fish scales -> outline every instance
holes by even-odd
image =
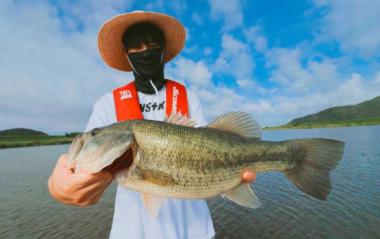
[[[286,169],[294,165],[294,153],[289,145],[282,143],[260,141],[256,139],[247,139],[241,136],[231,133],[209,128],[192,128],[153,121],[133,121],[132,126],[132,131],[139,149],[140,157],[139,168],[135,173],[139,174],[138,170],[145,171],[158,171],[171,176],[172,183],[165,185],[158,185],[152,182],[151,187],[144,185],[147,191],[154,190],[161,194],[163,191],[162,187],[172,190],[174,196],[184,198],[201,198],[220,194],[227,187],[234,187],[241,183],[242,168],[258,172]],[[133,187],[133,181],[129,181],[129,186]],[[140,181],[136,187],[142,186]],[[138,176],[136,180],[142,180]]]
[[[221,194],[242,206],[253,208],[260,206],[260,201],[247,183],[242,181],[242,173],[248,171],[260,172],[273,171],[281,171],[302,191],[315,198],[322,200],[326,199],[331,190],[330,172],[334,169],[342,157],[345,143],[337,140],[315,138],[307,139],[298,139],[279,142],[264,141],[260,140],[261,133],[258,124],[250,115],[243,112],[232,112],[219,117],[205,127],[197,128],[187,126],[193,125],[191,120],[173,114],[168,118],[169,122],[162,122],[146,120],[134,120],[116,123],[102,128],[95,129],[77,136],[73,141],[68,154],[69,162],[76,162],[75,171],[82,170],[89,173],[96,173],[110,165],[115,167],[126,159],[129,167],[119,170],[114,179],[122,186],[142,193],[142,198],[148,210],[155,215],[158,200],[153,198],[158,196],[187,199],[201,199],[210,198]]]

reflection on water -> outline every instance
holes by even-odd
[[[221,198],[211,199],[209,203],[218,238],[380,238],[380,126],[345,128],[278,131],[264,131],[264,140],[282,140],[309,137],[318,137],[338,139],[346,142],[344,158],[332,174],[333,189],[327,201],[317,201],[295,188],[281,173],[268,173],[258,175],[258,181],[252,186],[263,203],[262,207],[256,210],[243,208]],[[46,183],[58,156],[69,149],[67,145],[63,145],[0,150],[0,238],[107,238],[112,221],[115,185],[111,186],[97,205],[89,208],[79,208],[56,203],[48,194]]]
[[[253,186],[258,196],[264,204],[257,210],[243,209],[231,203],[218,198],[210,201],[214,222],[220,238],[251,238],[255,237],[264,238],[380,238],[380,137],[380,126],[366,127],[323,129],[295,130],[271,131],[265,132],[264,139],[277,141],[296,138],[329,138],[341,140],[346,143],[343,159],[331,175],[333,187],[327,201],[319,201],[305,194],[292,185],[282,173],[273,173],[258,175],[258,180]]]
[[[100,203],[93,207],[89,208],[79,208],[60,204],[56,202],[49,196],[47,188],[47,180],[52,170],[59,155],[68,149],[67,145],[55,146],[32,147],[24,148],[0,150],[0,186],[1,190],[0,203],[0,238],[107,238],[110,228],[112,220],[115,185],[109,189]]]

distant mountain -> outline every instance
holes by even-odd
[[[0,136],[46,136],[49,135],[41,131],[31,130],[33,129],[21,128],[12,128],[14,129],[9,129],[1,131],[0,132]]]
[[[380,124],[380,95],[378,97],[355,105],[341,106],[329,108],[324,110],[317,113],[294,119],[285,125],[279,127],[283,128],[300,128],[323,127],[345,126],[368,125]]]

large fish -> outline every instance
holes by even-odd
[[[103,128],[97,128],[78,136],[73,142],[69,152],[69,161],[76,163],[76,170],[82,170],[89,173],[95,173],[110,165],[118,158],[126,154],[132,155],[133,162],[130,167],[116,174],[116,180],[119,184],[130,189],[141,192],[144,204],[152,215],[156,215],[165,197],[185,199],[204,199],[222,195],[242,206],[256,208],[261,204],[248,183],[242,183],[242,171],[264,172],[269,171],[281,171],[302,191],[318,199],[325,200],[331,189],[331,184],[329,174],[335,167],[341,158],[343,153],[344,143],[336,140],[315,138],[311,139],[297,139],[278,142],[264,141],[260,140],[261,135],[260,128],[254,119],[248,114],[241,112],[233,112],[219,117],[205,127],[194,128],[191,120],[174,114],[168,121],[173,123],[145,120],[134,120],[117,123]]]

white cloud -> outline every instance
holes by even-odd
[[[224,113],[232,111],[238,111],[241,107],[240,103],[244,101],[243,97],[233,90],[227,87],[221,86],[213,86],[211,91],[210,88],[190,87],[197,93],[201,100],[203,104],[203,108],[206,115],[209,120],[211,120]]]
[[[243,110],[247,109],[247,104],[250,103],[250,99],[240,94],[236,89],[232,89],[221,84],[216,85],[212,81],[213,74],[209,65],[202,61],[195,62],[180,56],[179,58],[169,64],[166,69],[166,73],[169,78],[185,82],[190,88],[194,92],[198,95],[203,104],[204,111],[208,119],[210,120],[226,112],[232,111]],[[265,105],[265,102],[260,102],[261,105]],[[256,110],[259,106],[253,109]],[[252,112],[251,110],[247,112]]]
[[[95,1],[86,0],[74,4],[70,1],[59,1],[59,5],[67,14],[58,17],[57,7],[46,2],[35,1],[31,2],[0,1],[0,28],[1,40],[0,70],[2,77],[0,84],[0,129],[15,127],[28,127],[45,130],[49,132],[61,132],[84,129],[93,104],[102,94],[127,81],[131,76],[124,73],[119,73],[105,66],[99,58],[96,47],[97,30],[104,20],[129,7],[131,2],[99,0]],[[263,125],[275,125],[285,123],[293,118],[315,112],[331,106],[357,103],[380,94],[380,70],[373,74],[342,69],[338,59],[332,59],[324,56],[314,59],[300,46],[293,48],[270,48],[261,26],[254,26],[245,31],[245,42],[229,34],[223,34],[221,40],[221,52],[215,52],[216,48],[188,48],[187,52],[196,51],[203,52],[205,56],[212,57],[213,53],[217,55],[214,63],[210,65],[205,61],[196,61],[182,57],[177,58],[167,66],[166,71],[169,78],[186,82],[199,96],[203,104],[206,115],[210,120],[223,113],[234,110],[241,110],[251,113]],[[340,41],[343,49],[348,52],[352,49],[365,55],[367,51],[379,53],[378,37],[372,23],[364,27],[372,38],[373,42],[364,37],[358,37],[366,34],[348,19],[336,33],[326,30],[330,37]],[[222,1],[210,0],[211,10],[214,19],[225,21],[224,30],[231,30],[243,25],[241,1]],[[258,87],[253,75],[256,66],[252,56],[252,48],[261,53],[268,67],[274,90]],[[337,23],[342,21],[338,11],[342,6],[335,2],[326,0],[318,5],[331,7],[323,19],[326,24],[331,22],[331,29],[339,28]],[[225,75],[232,76],[239,87],[230,89],[221,82],[213,83],[215,75],[221,76]],[[155,11],[160,6],[167,8],[163,0],[150,5]],[[243,90],[252,89],[262,92],[260,96],[248,94]],[[368,23],[370,16],[374,18],[372,9],[367,16],[362,16]],[[182,5],[176,7],[179,12],[187,6]],[[356,10],[343,8],[345,14]]]
[[[339,0],[314,0],[315,5],[318,7],[325,7],[324,12],[326,12],[322,20],[322,29],[321,34],[319,37],[325,40],[335,40],[340,44],[342,51],[350,53],[356,53],[365,58],[378,57],[380,53],[380,29],[379,25],[380,21],[380,1],[374,0],[362,0],[358,1],[354,0],[347,0],[343,1]]]
[[[326,108],[341,105],[354,104],[367,100],[380,94],[380,72],[365,80],[360,73],[352,73],[346,76],[342,73],[346,70],[341,68],[347,63],[342,64],[341,59],[335,59],[320,55],[314,60],[302,47],[290,48],[268,48],[267,42],[260,45],[256,40],[261,38],[260,42],[266,42],[259,28],[255,27],[246,31],[247,41],[253,43],[257,51],[262,53],[265,59],[272,82],[277,84],[277,88],[263,90],[263,95],[258,98],[248,95],[242,95],[240,90],[229,89],[222,86],[215,86],[213,92],[201,91],[201,96],[208,106],[207,109],[211,111],[211,119],[219,114],[233,110],[241,110],[251,113],[263,125],[278,125],[286,123],[294,118],[317,112]],[[221,72],[225,74],[233,71],[230,66],[237,62],[244,62],[246,67],[248,60],[238,61],[235,54],[250,54],[247,44],[225,34],[222,38],[222,51],[215,64],[212,68],[216,73]],[[242,88],[247,88],[252,81],[237,80]],[[253,74],[247,72],[246,75]]]
[[[282,48],[272,48],[266,52],[267,66],[272,69],[270,74],[271,76],[270,80],[279,84],[287,91],[304,94],[327,89],[336,86],[339,76],[337,71],[337,67],[333,60],[328,58],[317,61],[315,60],[305,59],[302,55],[302,50],[299,48],[292,49]]]
[[[264,35],[261,27],[256,25],[244,31],[246,42],[241,41],[228,34],[222,35],[222,49],[214,64],[209,68],[216,74],[232,75],[241,88],[255,87],[255,82],[252,77],[255,64],[252,59],[252,51],[249,44],[252,44],[255,50],[263,55],[270,78],[274,86],[273,90],[263,88],[263,94],[258,99],[251,95],[242,94],[241,90],[228,88],[222,85],[214,85],[213,91],[196,88],[206,107],[207,116],[211,119],[222,113],[234,110],[241,110],[251,113],[263,125],[278,125],[286,123],[294,118],[317,112],[329,107],[341,105],[355,104],[379,95],[380,89],[380,73],[378,72],[366,78],[363,77],[363,73],[351,70],[346,67],[352,63],[341,58],[331,58],[322,54],[312,55],[307,45],[300,44],[294,48],[269,48],[267,39]],[[360,32],[355,25],[350,24],[353,19],[335,33],[330,35],[330,41],[332,36],[337,40],[341,40],[342,47],[347,47],[347,52],[350,47],[363,54],[369,49],[377,51],[377,41],[368,42],[368,46],[359,39],[360,34],[349,40],[349,30],[353,30],[352,35]],[[377,39],[376,34],[377,28],[370,35]],[[347,35],[339,35],[339,30],[343,31]],[[332,24],[332,27],[339,28],[339,24]],[[325,16],[324,20],[325,24],[329,19]],[[373,28],[374,24],[370,24],[369,28]],[[346,36],[347,39],[338,39]],[[366,11],[360,10],[362,14]],[[369,71],[364,73],[368,75]]]
[[[141,3],[143,7],[140,9],[134,9],[137,10],[144,10],[156,12],[161,12],[165,13],[168,9],[173,10],[176,14],[177,15],[182,15],[187,9],[187,5],[186,0],[167,1],[161,0],[153,0],[151,1],[145,1]],[[121,2],[125,2],[129,3],[128,0],[127,1],[119,0]]]
[[[232,36],[227,34],[223,34],[222,39],[222,49],[212,68],[214,72],[233,76],[240,87],[245,87],[249,86],[252,87],[256,85],[256,82],[252,79],[253,71],[255,67],[255,64],[252,59],[250,50],[248,46],[244,43],[240,41]]]
[[[305,111],[305,113],[310,113],[324,109],[324,108],[333,106],[355,104],[362,101],[367,100],[374,97],[379,95],[380,90],[380,86],[375,86],[375,82],[372,80],[367,80],[362,77],[359,73],[352,73],[349,77],[343,80],[338,86],[325,91],[320,91],[316,93],[297,98],[293,112],[295,113]]]
[[[1,40],[0,70],[2,77],[0,84],[0,128],[27,127],[44,130],[48,132],[61,132],[77,130],[83,130],[92,108],[93,103],[103,94],[122,82],[127,78],[127,74],[121,74],[106,67],[101,62],[97,52],[96,43],[97,35],[96,31],[73,31],[69,34],[63,32],[61,19],[57,16],[56,6],[41,2],[24,2],[2,1],[0,7],[0,19],[2,23],[0,28]],[[98,10],[103,11],[99,6]]]
[[[306,72],[314,79],[309,92],[303,92],[296,94],[287,92],[286,88],[280,88],[270,92],[263,97],[256,98],[250,95],[243,95],[239,89],[230,88],[221,84],[215,84],[211,81],[212,77],[211,69],[213,68],[203,62],[195,62],[186,58],[181,58],[172,64],[168,72],[178,80],[183,79],[194,93],[195,91],[202,102],[206,116],[209,121],[224,113],[232,111],[244,111],[250,113],[263,126],[284,124],[295,118],[320,111],[326,108],[341,105],[355,104],[379,95],[380,87],[379,72],[365,80],[360,73],[353,73],[345,78],[338,74],[333,61],[327,59],[321,62],[309,61],[305,66],[300,65],[300,70]],[[340,81],[329,83],[334,77],[339,77]],[[318,81],[319,77],[328,79],[326,82]],[[288,49],[287,53],[291,55],[292,50]]]
[[[375,74],[374,78],[374,82],[377,84],[380,84],[380,71],[379,71]]]
[[[134,0],[129,1],[115,0],[111,1],[107,0],[83,0],[74,2],[69,0],[57,1],[56,8],[64,12],[64,14],[62,17],[64,24],[69,23],[73,26],[75,26],[74,30],[79,27],[81,30],[88,31],[97,31],[102,24],[109,18],[119,14],[123,13],[125,8],[130,8]]]
[[[202,61],[195,62],[189,59],[183,57],[179,57],[173,62],[169,64],[166,70],[166,74],[171,78],[175,80],[182,81],[188,84],[198,86],[205,87],[209,87],[212,83],[211,78],[212,80],[212,74],[209,70],[204,62]]]
[[[247,39],[247,41],[253,44],[256,51],[262,53],[266,51],[268,47],[268,45],[266,37],[261,33],[262,29],[260,26],[254,26],[245,31],[245,35]]]
[[[209,66],[204,62],[200,61],[196,62],[179,56],[175,61],[170,63],[166,68],[166,74],[169,78],[184,82],[188,85],[190,89],[198,95],[203,104],[204,111],[208,119],[210,120],[228,111],[240,109],[235,106],[246,99],[242,96],[240,96],[237,92],[222,85],[217,86],[212,81],[212,73]]]
[[[243,24],[243,20],[242,1],[240,0],[209,0],[209,2],[211,9],[211,18],[215,20],[222,20],[224,21],[224,25],[223,30],[228,31],[240,26]]]
[[[239,87],[245,89],[254,89],[252,88],[256,87],[256,85],[254,81],[249,79],[239,79],[236,81]]]
[[[226,106],[218,105],[222,108],[221,112],[231,111],[231,109],[236,109],[251,113],[258,121],[263,126],[272,125],[270,126],[284,124],[295,118],[309,114],[318,112],[329,107],[355,104],[379,96],[380,88],[380,84],[376,82],[375,78],[367,80],[357,73],[353,73],[352,75],[345,79],[336,87],[323,91],[319,91],[309,94],[297,95],[290,95],[274,94],[264,98],[257,99],[253,99],[238,97],[232,97],[230,96],[234,103]]]
[[[301,54],[300,49],[293,49],[275,48],[270,50],[267,54],[267,66],[275,68],[274,69],[271,74],[271,78],[270,80],[275,82],[294,91],[307,91],[309,84],[314,80],[310,73],[302,67],[301,62]]]

